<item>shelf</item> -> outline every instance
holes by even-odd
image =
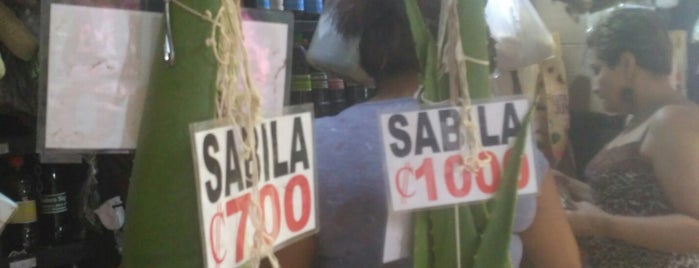
[[[304,33],[314,33],[318,23],[318,21],[308,20],[297,20],[295,21],[294,22],[294,30],[295,32]]]

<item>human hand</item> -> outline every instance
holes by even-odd
[[[586,236],[605,236],[608,222],[612,215],[606,212],[592,204],[587,202],[574,202],[574,209],[566,210],[566,215],[575,235]]]
[[[593,202],[592,192],[589,186],[585,183],[571,177],[557,170],[551,170],[553,175],[557,182],[559,193],[565,197],[573,200],[574,201],[580,201]]]

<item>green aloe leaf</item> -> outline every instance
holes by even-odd
[[[413,264],[414,268],[428,268],[432,267],[432,260],[431,252],[429,248],[430,243],[429,228],[429,213],[426,211],[414,213],[414,219]]]
[[[483,232],[487,223],[489,215],[488,209],[486,205],[486,203],[477,203],[479,204],[474,204],[469,206],[474,222],[475,226],[476,229],[479,234]]]
[[[434,40],[430,34],[425,22],[423,18],[419,7],[416,0],[404,0],[404,3],[409,22],[410,29],[412,34],[415,45],[417,56],[420,63],[423,66],[427,65],[427,54],[429,50],[427,45],[431,42],[434,43]]]
[[[131,268],[146,267],[202,267],[204,260],[199,223],[196,191],[189,128],[190,123],[213,119],[215,114],[216,82],[217,63],[210,47],[206,46],[205,40],[210,37],[211,23],[189,13],[183,9],[173,7],[171,11],[172,17],[172,32],[177,52],[177,63],[170,68],[162,61],[163,46],[158,46],[153,63],[149,86],[142,116],[137,155],[135,159],[129,193],[129,205],[126,209],[125,237],[123,267]],[[218,10],[221,1],[215,0],[179,0],[195,10]],[[157,40],[164,40],[162,32]]]
[[[480,238],[472,211],[472,209],[468,206],[460,206],[459,211],[460,233],[459,233],[461,248],[461,267],[473,267],[474,257],[476,253]]]
[[[455,228],[456,220],[453,206],[431,210],[430,213],[432,243],[431,247],[432,253],[435,257],[434,263],[433,267],[457,267],[457,255],[456,238]]]
[[[424,97],[432,101],[441,101],[449,98],[449,94],[448,90],[444,85],[444,81],[439,73],[439,58],[437,54],[437,45],[433,36],[430,32],[423,18],[416,0],[404,0],[406,11],[409,21],[410,27],[414,42],[417,56],[422,68],[421,78],[424,88]]]
[[[462,43],[462,47],[465,55],[472,58],[485,61],[489,60],[488,42],[487,27],[484,14],[485,0],[457,0],[457,4]],[[470,61],[466,63],[468,71],[467,75],[469,87],[469,92],[472,99],[488,99],[492,97],[490,82],[490,70],[489,66]]]
[[[514,219],[514,215],[517,198],[517,188],[524,149],[526,142],[529,124],[533,109],[534,108],[530,108],[518,133],[510,158],[506,161],[504,169],[504,174],[499,188],[495,195],[495,199],[494,207],[491,212],[490,218],[481,238],[481,242],[475,258],[474,268],[509,267],[508,262],[509,243]]]

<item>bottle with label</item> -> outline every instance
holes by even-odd
[[[365,85],[367,92],[367,100],[371,99],[372,98],[376,95],[377,91],[376,84],[375,86],[375,81],[372,79],[368,81],[369,82]]]
[[[346,87],[348,107],[349,106],[367,101],[369,99],[368,90],[366,87],[360,84],[348,81],[346,81]]]
[[[341,78],[335,77],[330,77],[328,80],[329,89],[331,93],[330,93],[333,105],[333,111],[331,115],[336,115],[349,106],[346,99],[346,95],[344,82]]]
[[[46,245],[51,246],[58,245],[66,242],[67,238],[67,222],[69,218],[68,207],[68,200],[64,185],[65,175],[61,168],[61,165],[53,164],[46,164],[41,166],[39,186],[40,197],[39,198],[39,221],[43,240]]]
[[[4,248],[9,257],[20,256],[26,254],[33,254],[36,249],[38,240],[37,209],[34,179],[24,167],[24,158],[15,156],[9,158],[9,168],[5,178],[1,178],[8,184],[4,188],[5,194],[12,199],[18,204],[18,208],[9,220],[6,228],[2,235]]]
[[[306,61],[306,51],[300,44],[294,45],[292,60],[292,68],[291,91],[290,95],[291,99],[290,104],[294,105],[313,102],[311,78],[308,65]]]
[[[243,2],[243,6],[247,8],[270,9],[270,1],[268,0],[244,0]]]
[[[284,0],[283,4],[284,6],[284,10],[293,12],[295,20],[296,19],[304,19],[305,17],[304,11],[305,9],[304,0]]]
[[[323,1],[321,0],[304,0],[305,15],[305,19],[317,21],[319,18],[323,10]]]
[[[311,74],[311,79],[313,95],[313,100],[315,107],[315,117],[318,118],[326,116],[332,114],[333,110],[332,111],[333,104],[330,97],[330,93],[328,87],[328,81],[327,74],[323,72],[315,72]]]

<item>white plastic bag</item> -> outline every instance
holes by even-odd
[[[320,18],[318,23],[311,43],[306,55],[308,63],[316,68],[343,78],[349,79],[359,83],[367,84],[371,79],[367,73],[361,68],[360,63],[359,47],[360,37],[346,37],[340,34],[334,24],[334,17],[336,13],[335,4],[329,3]]]
[[[537,63],[554,56],[554,42],[550,32],[546,27],[529,0],[489,0],[485,9],[486,20],[490,30],[491,35],[496,42],[496,61],[498,69],[507,71],[514,70]]]

